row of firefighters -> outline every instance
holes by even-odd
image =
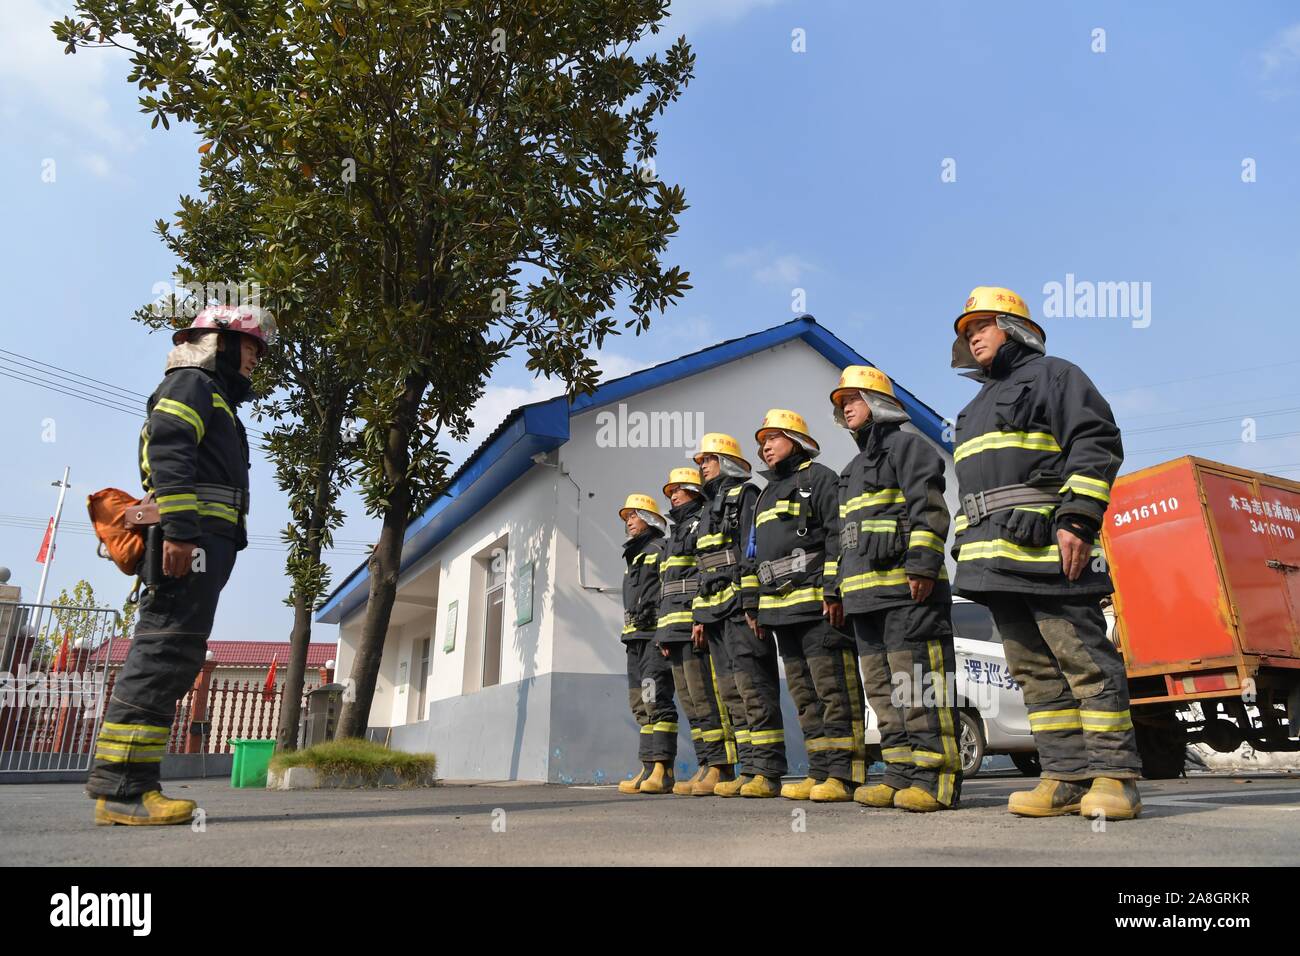
[[[663,491],[670,505],[665,516],[652,495],[630,494],[619,514],[626,525],[623,640],[627,650],[629,701],[639,728],[639,770],[618,786],[623,793],[845,801],[924,812],[957,808],[962,784],[951,606],[954,593],[987,606],[1001,635],[1009,666],[1024,695],[1043,773],[1036,788],[1011,794],[1008,811],[1033,818],[1077,813],[1126,820],[1140,814],[1138,757],[1122,658],[1108,638],[1100,602],[1112,586],[1096,539],[1122,459],[1121,435],[1106,401],[1078,366],[1045,353],[1045,334],[1020,297],[1003,287],[975,288],[956,321],[953,363],[982,386],[956,419],[954,460],[961,511],[952,519],[945,501],[944,458],[926,438],[902,427],[909,417],[886,375],[871,366],[849,366],[830,395],[835,421],[852,433],[859,452],[839,474],[816,461],[821,449],[800,414],[780,408],[768,411],[755,435],[767,482],[761,491],[735,437],[717,432],[703,436],[692,468],[673,468]],[[808,777],[788,784],[778,653],[808,755]],[[676,697],[687,719],[700,770],[692,780],[674,780],[679,723]],[[866,702],[877,716],[884,775],[867,784]],[[950,583],[944,551],[951,525],[956,576]]]

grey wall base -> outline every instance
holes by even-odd
[[[161,764],[161,779],[167,780],[231,778],[233,754],[166,754]],[[0,772],[0,783],[28,784],[39,783],[84,783],[90,770],[54,770],[46,771],[16,770]],[[4,767],[29,757],[25,755],[5,754]]]
[[[536,780],[564,784],[612,784],[636,773],[639,732],[628,706],[626,677],[619,675],[552,673],[515,683],[495,686],[467,695],[430,703],[428,720],[392,728],[390,746],[408,752],[432,752],[438,757],[438,778],[456,780]],[[790,774],[802,776],[807,772],[807,758],[792,701],[783,688],[782,699]],[[685,717],[681,717],[676,772],[679,777],[694,775],[697,765]]]

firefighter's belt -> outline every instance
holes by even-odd
[[[974,527],[990,514],[1019,507],[1057,505],[1062,500],[1059,494],[1023,484],[1014,484],[965,495],[961,499],[962,510],[968,521],[968,527]]]
[[[202,501],[222,504],[233,508],[244,514],[249,513],[249,494],[248,490],[220,484],[201,484],[194,485],[194,494]]]
[[[784,558],[761,562],[757,569],[757,576],[761,584],[769,586],[778,579],[803,572],[816,565],[822,558],[822,551],[811,551],[806,553],[792,554]]]
[[[695,594],[698,590],[698,580],[693,578],[663,583],[661,587],[661,597],[680,594]]]
[[[735,549],[727,548],[719,551],[715,551],[697,555],[696,561],[698,569],[703,572],[711,571],[730,566],[738,563],[738,554]]]

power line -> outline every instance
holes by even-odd
[[[1146,388],[1155,388],[1173,384],[1178,384],[1243,373],[1287,366],[1300,363],[1300,359],[1273,363],[1236,369],[1230,369],[1193,376],[1120,388],[1114,388],[1103,390],[1108,394],[1115,394],[1139,390]]]
[[[1227,402],[1221,401],[1217,398],[1213,402],[1214,408],[1224,408],[1283,399],[1292,400],[1300,396],[1296,392],[1292,391],[1285,394],[1235,400]],[[1190,411],[1202,409],[1206,406],[1202,405],[1194,409],[1185,407],[1159,412],[1152,412],[1135,415],[1126,415],[1120,416],[1126,421],[1171,415],[1183,414]]]
[[[1129,435],[1180,429],[1196,426],[1229,422],[1239,422],[1242,416],[1238,415],[1234,415],[1226,417],[1193,421],[1160,426],[1153,426],[1136,429],[1124,429],[1122,434]],[[1251,414],[1245,417],[1253,419],[1300,412],[1300,406],[1296,407],[1273,410]]]
[[[1219,441],[1179,445],[1165,446],[1158,448],[1136,449],[1130,450],[1126,454],[1152,454],[1170,451],[1182,451],[1199,448],[1213,447],[1225,445],[1242,444],[1242,440],[1237,438]],[[1300,431],[1284,433],[1257,438],[1256,442],[1280,439],[1300,436]]]
[[[27,364],[32,363],[36,366],[41,366],[89,382],[123,393],[125,397],[143,400],[147,400],[148,396],[143,393],[113,385],[39,360],[5,349],[0,349],[0,353],[14,357],[11,362],[15,359],[22,360],[19,364]],[[56,377],[66,377],[63,375],[56,375]]]

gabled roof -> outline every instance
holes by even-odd
[[[215,640],[207,642],[207,648],[212,654],[217,667],[269,668],[275,659],[278,667],[287,669],[290,659],[290,643],[285,641],[240,641]],[[307,668],[323,667],[328,661],[336,658],[337,645],[332,643],[314,642],[308,644]],[[107,662],[111,665],[123,664],[131,645],[131,641],[113,641]],[[95,654],[98,659],[104,657],[102,649]]]
[[[418,518],[410,523],[406,531],[399,573],[408,569],[534,465],[532,456],[558,448],[569,439],[569,417],[717,367],[799,338],[837,367],[872,364],[807,314],[787,323],[718,344],[601,384],[593,393],[568,400],[564,396],[515,408],[451,477],[447,491]],[[364,603],[368,592],[368,568],[363,562],[333,591],[315,618],[317,622],[338,623]],[[952,443],[944,438],[943,418],[895,380],[895,393],[919,431],[951,451]]]

